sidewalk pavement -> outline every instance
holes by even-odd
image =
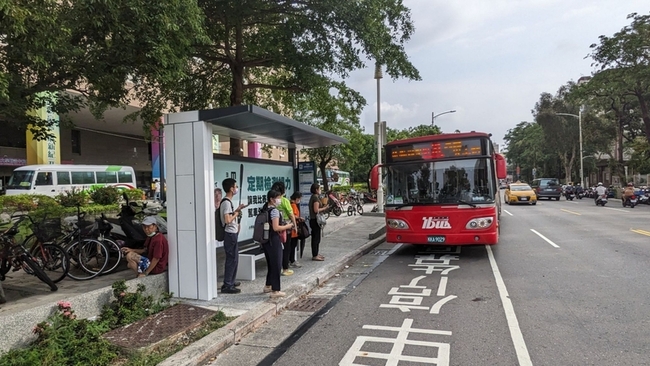
[[[267,273],[265,260],[258,261],[256,267],[256,279],[252,281],[242,281],[240,294],[219,294],[217,298],[210,301],[182,301],[185,303],[223,312],[228,316],[238,316],[231,323],[194,343],[159,364],[163,366],[195,365],[202,364],[231,346],[278,314],[294,301],[311,292],[350,264],[385,240],[385,220],[379,216],[365,216],[342,217],[328,220],[320,247],[321,254],[325,257],[324,261],[311,261],[310,239],[307,240],[303,257],[300,261],[302,268],[294,268],[294,275],[281,277],[282,291],[288,295],[280,299],[270,299],[268,294],[262,293]],[[223,270],[223,251],[218,256],[219,279],[221,285]]]
[[[231,324],[181,351],[183,362],[175,361],[167,365],[196,364],[185,360],[198,360],[210,355],[214,356],[263,323],[297,299],[339,272],[344,266],[383,241],[384,218],[369,215],[348,217],[344,214],[339,217],[331,216],[324,230],[324,236],[320,245],[321,254],[325,256],[325,262],[311,261],[311,239],[307,239],[303,256],[299,261],[303,264],[303,268],[295,268],[293,276],[282,276],[282,290],[287,293],[287,298],[271,301],[267,294],[262,293],[267,271],[264,259],[256,261],[256,279],[252,281],[242,281],[242,294],[218,294],[217,298],[205,302],[182,299],[178,301],[221,311],[230,316],[239,316]],[[140,284],[147,285],[147,293],[154,294],[168,290],[166,275],[158,275],[135,279],[130,271],[124,270],[87,281],[76,281],[66,278],[58,284],[58,292],[50,292],[48,286],[22,271],[9,273],[3,284],[8,303],[0,305],[0,327],[6,335],[0,341],[0,352],[25,344],[34,338],[31,330],[35,324],[47,318],[56,308],[56,302],[60,300],[70,301],[79,318],[91,318],[99,314],[102,306],[111,300],[111,286],[115,281],[124,279],[132,292]],[[220,247],[217,251],[217,263],[219,286],[223,283],[224,253]],[[373,205],[366,205],[365,209],[369,212]],[[372,233],[374,241],[368,238]]]

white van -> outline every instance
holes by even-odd
[[[29,165],[16,168],[6,186],[6,195],[29,194],[35,194],[51,196],[56,196],[72,190],[89,190],[108,185],[123,189],[136,189],[136,178],[133,168],[129,166],[91,165],[53,165]]]

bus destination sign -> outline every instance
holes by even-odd
[[[388,147],[386,152],[391,162],[398,162],[415,161],[461,157],[477,156],[484,155],[484,151],[480,139],[476,138],[474,139],[452,140],[429,142],[425,142],[408,145],[398,146],[392,146]]]

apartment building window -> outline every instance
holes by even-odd
[[[71,130],[71,143],[72,153],[79,154],[81,154],[81,135],[80,130],[73,130],[75,129]]]

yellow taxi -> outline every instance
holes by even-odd
[[[506,204],[515,204],[522,203],[536,205],[537,201],[536,193],[529,184],[518,181],[510,184],[506,187],[504,194],[504,199]]]

